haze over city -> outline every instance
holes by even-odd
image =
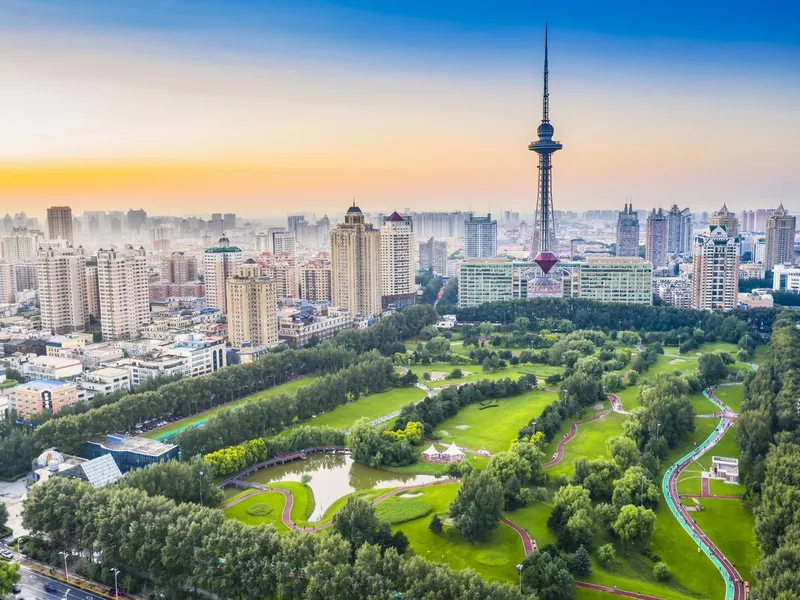
[[[0,51],[5,58],[0,133],[0,202],[39,215],[50,205],[68,202],[75,211],[143,207],[152,213],[201,214],[217,211],[222,203],[244,216],[283,216],[287,207],[323,213],[354,198],[373,210],[534,210],[537,164],[526,148],[538,124],[543,29],[547,19],[551,28],[551,90],[556,137],[567,145],[554,166],[557,209],[618,208],[629,197],[641,208],[689,204],[695,211],[715,209],[725,201],[733,209],[784,206],[797,209],[800,121],[795,117],[800,91],[800,49],[787,5],[748,6],[716,3],[630,10],[626,3],[537,6],[525,3],[436,2],[229,2],[34,2],[11,0],[0,5]]]

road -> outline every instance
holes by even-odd
[[[579,425],[591,422],[601,418],[610,413],[610,410],[603,410],[589,418],[579,421],[577,421],[571,424],[569,432],[558,442],[556,451],[551,460],[545,462],[542,466],[545,468],[550,467],[558,463],[563,459],[565,446],[574,438],[577,433]]]
[[[21,567],[20,571],[22,578],[19,584],[23,592],[13,597],[17,599],[32,600],[107,600],[107,598],[86,591],[47,577],[43,576],[24,567]],[[51,583],[58,591],[54,593],[45,591],[43,586],[47,583]]]

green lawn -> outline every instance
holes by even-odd
[[[305,524],[313,511],[315,505],[313,493],[310,487],[300,482],[279,482],[281,483],[270,484],[270,487],[287,490],[292,493],[294,500],[291,513],[291,517],[292,521],[298,524]]]
[[[565,446],[563,459],[557,464],[546,470],[552,480],[563,474],[570,478],[574,473],[574,463],[579,458],[593,459],[607,456],[606,442],[610,437],[622,435],[622,426],[628,416],[611,413],[597,420],[579,425],[576,436]],[[561,428],[554,438],[545,448],[545,457],[548,461],[555,452],[557,444],[568,431],[572,422],[589,416],[594,413],[587,411],[585,416],[581,418],[572,418],[562,424]]]
[[[739,349],[736,343],[720,342],[710,342],[701,344],[698,348],[685,353],[681,356],[696,358],[699,358],[700,355],[715,352],[723,352],[728,353],[735,357]],[[679,348],[674,346],[665,346],[664,349],[665,353],[679,355]]]
[[[753,583],[752,568],[758,564],[760,554],[755,542],[753,531],[754,527],[754,517],[746,511],[741,501],[736,500],[702,499],[703,512],[692,513],[695,521],[708,536],[735,565],[744,580]]]
[[[481,365],[474,364],[464,365],[456,365],[445,363],[432,363],[428,365],[414,365],[409,368],[422,379],[424,373],[449,373],[457,367],[465,373],[469,371],[470,375],[454,380],[446,379],[424,382],[430,387],[438,387],[462,383],[471,383],[482,380],[497,380],[506,378],[517,379],[521,374],[532,373],[543,382],[545,378],[551,375],[563,373],[564,368],[541,364],[533,364],[529,363],[513,366],[509,365],[504,369],[492,372],[484,372]]]
[[[282,494],[271,492],[266,492],[251,496],[231,507],[224,510],[224,514],[226,518],[234,518],[246,524],[255,526],[263,524],[269,525],[275,528],[277,532],[283,534],[288,533],[289,529],[281,522],[281,514],[285,503]],[[261,516],[255,516],[248,514],[247,510],[259,505],[268,505],[271,509],[268,515]]]
[[[632,411],[640,406],[638,395],[640,390],[640,386],[636,385],[637,386],[627,387],[615,393],[621,400],[623,408],[628,411]]]
[[[491,408],[482,408],[480,404],[473,404],[466,407],[457,414],[439,425],[435,433],[436,437],[444,443],[454,442],[460,446],[474,450],[485,450],[494,453],[507,450],[512,441],[516,440],[518,430],[527,424],[531,418],[538,416],[545,407],[557,399],[556,393],[540,390],[533,390],[516,397],[498,399],[498,406]]]
[[[340,429],[349,429],[357,419],[364,417],[374,419],[393,412],[408,404],[418,401],[424,398],[426,394],[422,389],[412,386],[401,388],[393,388],[387,391],[362,397],[356,401],[340,406],[330,412],[319,415],[302,423],[302,425],[315,426],[328,426]]]
[[[655,364],[653,365],[640,377],[640,381],[652,379],[662,373],[667,373],[671,374],[676,372],[683,373],[698,369],[698,361],[690,357],[679,357],[664,355],[659,355]]]
[[[770,357],[769,347],[766,345],[759,345],[756,349],[752,362],[757,365],[761,365],[765,363]]]
[[[212,416],[224,410],[236,408],[251,402],[280,394],[294,394],[298,388],[309,385],[318,379],[318,376],[304,376],[287,383],[245,397],[169,424],[144,434],[144,437],[161,440],[171,437],[190,427],[202,425]]]
[[[432,508],[423,498],[410,496],[417,496],[413,492],[407,495],[399,494],[391,497],[381,502],[376,505],[376,512],[379,519],[387,521],[392,525],[396,525],[424,517],[431,513]]]
[[[725,386],[718,388],[715,392],[715,396],[724,403],[728,405],[732,409],[738,413],[741,409],[743,399],[744,386],[740,385],[735,386]]]

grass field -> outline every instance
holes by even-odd
[[[169,424],[144,434],[144,437],[161,440],[171,437],[190,427],[203,425],[211,417],[224,410],[237,408],[249,403],[280,394],[294,394],[298,388],[308,385],[317,380],[318,376],[305,376],[284,384],[251,395]]]
[[[428,365],[414,365],[409,368],[422,379],[424,373],[450,373],[454,368],[459,368],[464,372],[470,372],[471,375],[452,380],[447,379],[425,382],[430,387],[438,387],[463,383],[471,383],[482,380],[497,380],[506,378],[517,379],[521,375],[527,373],[533,373],[542,381],[550,375],[563,373],[564,368],[547,365],[526,363],[514,366],[509,365],[504,369],[492,372],[484,372],[481,365],[456,365],[444,363],[432,363]]]
[[[315,505],[313,493],[310,487],[300,482],[281,482],[270,485],[274,488],[284,489],[292,493],[294,500],[291,513],[291,520],[300,525],[305,524],[312,513]]]
[[[387,499],[381,502],[376,505],[376,512],[379,519],[387,521],[392,525],[396,525],[421,518],[431,513],[432,507],[423,499],[419,497],[404,497],[401,493]]]
[[[281,514],[285,503],[282,494],[267,492],[254,495],[246,499],[231,507],[224,510],[224,514],[226,518],[234,518],[246,524],[256,526],[264,524],[274,527],[278,533],[285,534],[290,530],[281,522]],[[259,505],[267,505],[272,509],[266,516],[255,516],[248,514],[248,510]]]
[[[754,517],[746,511],[741,501],[736,500],[702,499],[703,511],[692,514],[695,521],[708,536],[735,565],[745,581],[753,582],[752,568],[757,565],[760,556],[753,533],[754,523]]]
[[[457,445],[474,450],[484,449],[494,453],[507,450],[512,441],[516,440],[518,430],[527,424],[530,419],[539,415],[545,406],[558,399],[556,393],[539,390],[533,390],[515,397],[499,399],[497,407],[484,409],[478,404],[473,404],[466,407],[457,414],[439,425],[435,434],[443,443],[455,442]]]
[[[724,386],[717,389],[714,393],[716,397],[736,412],[740,412],[743,399],[744,386],[740,385],[734,386]]]
[[[410,403],[418,401],[424,398],[426,394],[422,389],[413,386],[402,388],[393,388],[384,392],[369,395],[303,422],[302,425],[315,426],[328,426],[343,430],[351,427],[356,420],[363,417],[374,419],[393,412]]]
[[[552,480],[563,474],[571,478],[574,471],[574,463],[579,458],[593,459],[607,456],[606,442],[610,437],[622,435],[622,425],[627,417],[616,413],[610,413],[595,421],[579,425],[576,436],[565,446],[563,459],[557,464],[546,470]],[[555,452],[557,444],[568,431],[572,422],[581,418],[574,418],[562,423],[562,427],[553,439],[545,448],[545,457],[548,461]],[[590,416],[592,412],[588,411],[583,418]]]

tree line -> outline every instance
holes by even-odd
[[[150,573],[158,594],[174,599],[181,590],[202,589],[224,598],[260,599],[269,598],[323,600],[348,600],[352,598],[436,598],[440,600],[524,600],[516,586],[485,581],[471,570],[454,572],[444,565],[432,563],[420,557],[402,555],[391,544],[381,547],[379,533],[375,528],[364,544],[354,544],[335,531],[316,536],[293,532],[280,536],[269,526],[252,527],[224,517],[221,511],[187,503],[183,504],[130,487],[106,487],[97,489],[77,480],[54,478],[33,488],[24,502],[24,526],[35,534],[46,535],[57,548],[89,556],[98,551],[106,562]],[[361,531],[342,520],[339,528],[346,534]]]

